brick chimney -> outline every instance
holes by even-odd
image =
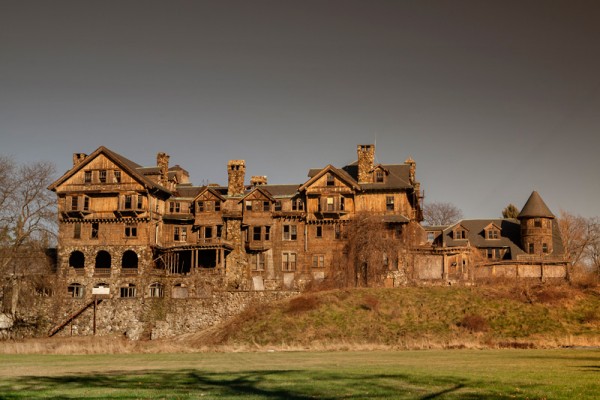
[[[415,175],[416,169],[416,163],[412,157],[409,157],[406,161],[405,159],[405,164],[409,165],[409,182],[414,185],[416,181]]]
[[[73,165],[74,167],[81,163],[87,156],[87,154],[83,153],[74,153],[73,156]]]
[[[268,184],[267,183],[267,176],[252,176],[250,182],[252,187],[264,185]]]
[[[166,187],[168,183],[169,156],[163,152],[159,152],[157,155],[157,165],[159,169],[159,184]]]
[[[228,196],[240,196],[244,194],[245,165],[245,160],[230,160],[228,163]]]
[[[358,183],[373,183],[373,176],[372,171],[374,166],[375,150],[375,145],[371,144],[367,145],[357,145],[358,165]]]

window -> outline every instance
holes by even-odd
[[[180,203],[178,202],[169,202],[169,212],[172,213],[179,213],[180,211]]]
[[[75,223],[74,225],[74,229],[73,238],[76,239],[80,239],[81,237],[81,224],[79,223]]]
[[[187,227],[182,227],[181,230],[181,241],[186,242],[187,240]]]
[[[99,181],[102,183],[106,183],[107,177],[107,171],[105,170],[100,170],[99,173]]]
[[[174,235],[173,240],[176,241],[180,241],[180,227],[174,227]]]
[[[334,174],[328,173],[327,176],[326,185],[329,186],[334,186],[335,184]]]
[[[92,171],[85,171],[84,174],[84,183],[91,183],[92,181]]]
[[[69,297],[78,298],[82,298],[84,294],[84,288],[81,284],[77,283],[73,283],[68,286],[68,291]]]
[[[261,228],[260,226],[257,226],[253,227],[253,240],[256,241],[260,241],[261,239]]]
[[[384,181],[384,173],[381,169],[377,169],[375,173],[375,182],[378,183],[383,183]]]
[[[458,228],[454,233],[454,239],[466,239],[466,231],[463,229]]]
[[[92,223],[91,228],[91,239],[98,239],[99,233],[99,223]]]
[[[298,198],[292,200],[292,211],[301,211],[304,209],[302,199]]]
[[[252,263],[252,269],[258,271],[263,271],[265,268],[265,253],[258,253],[254,255],[254,259]]]
[[[546,243],[542,243],[542,252],[544,253],[548,253],[548,244]]]
[[[84,196],[83,199],[83,211],[89,211],[90,207],[90,198],[86,196]]]
[[[212,226],[208,226],[204,227],[204,238],[209,239],[211,239],[213,236],[213,230]]]
[[[263,211],[266,212],[270,211],[270,202],[268,201],[263,201]]]
[[[265,228],[265,234],[264,239],[265,241],[269,241],[270,239],[270,228],[272,227],[268,226],[263,227]]]
[[[122,261],[121,265],[122,269],[130,269],[137,270],[138,266],[138,254],[131,250],[128,250],[123,253],[122,257]]]
[[[394,211],[394,197],[392,196],[386,196],[386,210],[389,211]]]
[[[329,211],[334,211],[334,198],[332,197],[327,197],[326,202],[326,210]]]
[[[120,170],[116,170],[114,171],[113,172],[113,182],[116,183],[121,183],[121,172]]]
[[[132,207],[132,195],[125,195],[124,198],[124,209],[131,209]]]
[[[83,269],[85,265],[85,258],[84,254],[80,251],[74,251],[70,254],[69,261],[69,266],[76,269]]]
[[[280,200],[277,200],[274,207],[275,211],[281,211],[282,209],[282,204]]]
[[[282,270],[285,271],[295,271],[296,267],[296,253],[290,252],[286,252],[282,253]]]
[[[74,196],[75,197],[71,197],[71,211],[77,211],[78,209],[78,197]]]
[[[149,297],[154,298],[162,298],[164,295],[164,290],[163,286],[159,283],[154,283],[150,285],[149,286],[149,291],[148,293]]]
[[[221,211],[221,202],[218,200],[217,199],[214,203],[214,211]]]
[[[297,240],[297,229],[296,225],[284,225],[283,228],[283,240]]]
[[[529,243],[528,249],[529,254],[533,254],[535,249],[535,247],[533,243]]]
[[[341,226],[336,224],[334,230],[334,236],[336,240],[342,239],[341,238],[342,234],[341,233]]]
[[[322,238],[323,236],[323,231],[322,226],[316,226],[316,231],[315,236],[318,238]]]
[[[245,203],[245,210],[248,211],[252,211],[252,201],[248,200],[246,200]]]
[[[534,227],[539,228],[543,227],[542,226],[542,220],[539,218],[535,218],[534,221]]]
[[[312,263],[312,267],[315,268],[324,268],[324,255],[319,255],[313,255]]]
[[[341,196],[343,197],[340,197],[340,201],[339,208],[342,212],[343,211],[345,210],[345,197]]]
[[[133,284],[128,284],[125,286],[120,288],[120,297],[123,298],[132,298],[136,297],[136,286]]]
[[[499,239],[499,231],[495,229],[491,229],[487,231],[487,238],[490,239]]]
[[[222,236],[222,225],[217,225],[216,230],[217,228],[216,232],[216,236],[217,238],[221,238]]]
[[[128,237],[137,237],[137,225],[133,224],[126,224],[125,227],[125,236]]]
[[[138,210],[143,209],[143,196],[139,195],[137,197],[137,208]]]

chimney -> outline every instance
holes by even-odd
[[[267,183],[267,176],[252,176],[250,182],[252,187],[264,185],[268,184]]]
[[[87,154],[83,153],[74,153],[73,156],[73,165],[74,167],[81,163],[87,156]]]
[[[157,165],[159,169],[159,184],[166,187],[168,183],[169,156],[163,152],[159,152],[157,155]]]
[[[371,144],[367,145],[357,145],[358,163],[358,183],[373,183],[373,176],[372,172],[374,165],[375,149],[375,145]]]
[[[245,167],[245,160],[230,160],[228,163],[228,196],[239,196],[243,195],[244,191]]]
[[[409,165],[409,181],[413,186],[416,182],[415,178],[416,166],[416,162],[409,155],[409,159],[405,160],[405,164]]]

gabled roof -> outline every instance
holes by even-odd
[[[413,188],[409,181],[410,171],[410,165],[406,164],[377,164],[373,169],[380,167],[383,168],[388,172],[386,182],[382,183],[366,183],[360,184],[360,187],[365,190],[376,189],[409,189]],[[358,163],[356,160],[354,163],[344,166],[342,169],[356,181],[358,180]]]
[[[549,209],[537,191],[533,191],[517,218],[519,219],[526,218],[537,217],[552,218],[556,218]]]
[[[469,220],[465,219],[451,225],[443,231],[443,242],[447,247],[464,246],[464,239],[454,239],[451,234],[459,224],[467,230],[467,240],[471,246],[479,248],[497,248],[501,247],[510,248],[510,252],[512,259],[516,258],[516,255],[525,253],[520,246],[520,226],[519,222],[513,219],[479,219]],[[493,224],[500,229],[500,237],[497,239],[487,239],[484,233],[485,229]]]
[[[194,198],[195,202],[199,197],[207,192],[211,193],[213,195],[219,199],[221,201],[225,201],[225,198],[221,195],[217,189],[218,189],[218,187],[206,186],[200,189]]]
[[[56,181],[49,186],[47,189],[55,191],[57,187],[63,183],[87,165],[98,156],[102,154],[145,187],[161,191],[167,194],[171,194],[171,192],[166,188],[156,183],[139,171],[143,168],[140,165],[126,158],[119,154],[114,152],[103,146],[100,146],[99,148],[85,158],[85,159],[68,171]]]
[[[260,185],[259,187],[264,189],[268,191],[272,196],[276,198],[281,197],[292,197],[298,194],[298,190],[300,186],[299,184],[278,184],[280,185],[275,184],[271,185],[270,183],[266,185]]]
[[[264,197],[268,199],[272,202],[275,202],[275,200],[271,194],[265,189],[261,186],[257,186],[257,187],[252,188],[249,192],[242,197],[239,202],[241,202],[245,200],[250,196],[257,192],[258,192]]]
[[[331,172],[333,174],[337,176],[341,181],[345,183],[349,186],[356,190],[360,189],[360,187],[355,179],[342,169],[339,169],[330,164],[324,168],[320,170],[314,169],[309,170],[309,175],[310,179],[298,188],[299,191],[303,191],[327,173]]]

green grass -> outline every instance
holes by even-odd
[[[379,399],[383,398],[406,399],[593,399],[600,393],[600,350],[563,349],[559,350],[439,350],[392,352],[297,352],[154,354],[64,356],[46,355],[0,355],[0,399],[62,399],[71,398],[94,399],[228,399]]]
[[[199,333],[197,343],[273,346],[283,344],[310,348],[316,342],[330,343],[377,344],[401,348],[448,347],[444,344],[484,345],[491,348],[500,343],[509,344],[513,342],[528,343],[540,347],[555,347],[575,339],[573,343],[596,344],[600,334],[600,293],[596,290],[580,291],[566,286],[512,287],[499,288],[489,287],[451,287],[338,290],[306,294],[264,307],[249,308],[239,316],[206,335]],[[481,323],[480,327],[465,326],[464,318],[468,316],[476,316]]]

